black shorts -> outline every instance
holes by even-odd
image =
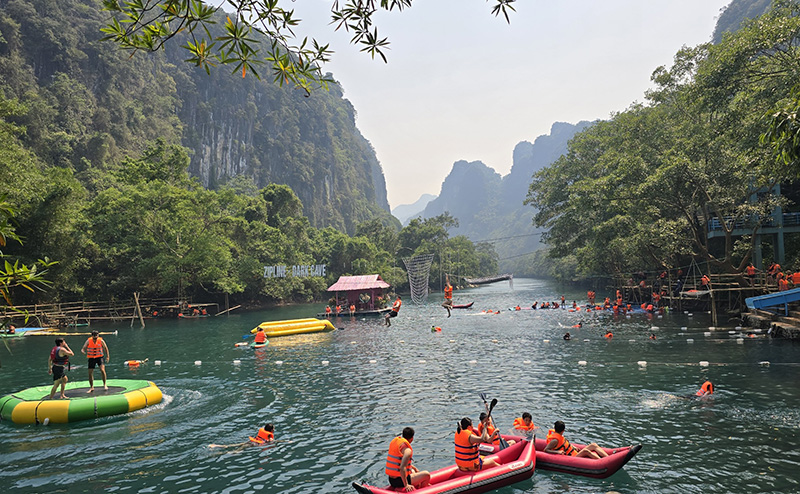
[[[403,482],[401,477],[396,477],[388,476],[390,485],[394,488],[404,488]],[[410,484],[411,486],[411,477],[409,474],[406,479],[409,486]]]
[[[96,365],[99,365],[104,366],[105,362],[104,360],[104,356],[100,356],[102,357],[93,358],[89,358],[88,361],[88,368],[90,369],[94,369]]]
[[[50,368],[52,369],[53,381],[57,381],[65,377],[65,367],[63,366],[58,365],[54,365]]]
[[[398,314],[398,312],[393,310],[389,312],[386,317],[389,318],[396,317]],[[399,477],[398,478],[399,480]]]
[[[452,299],[445,299],[445,300],[442,305],[444,307],[452,307],[453,304]]]

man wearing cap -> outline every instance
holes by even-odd
[[[88,375],[90,387],[88,393],[94,392],[94,384],[93,373],[95,366],[99,366],[102,376],[104,389],[108,391],[107,381],[107,377],[105,369],[105,362],[110,361],[110,353],[106,344],[103,339],[99,337],[99,332],[94,330],[83,346],[81,352],[87,355],[88,361]]]

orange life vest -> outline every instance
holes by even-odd
[[[569,442],[569,441],[564,438],[562,434],[557,433],[552,429],[548,430],[547,440],[548,445],[553,439],[557,439],[557,444],[554,449],[558,451],[564,451],[566,455],[572,456],[576,456],[578,452]]]
[[[756,271],[756,269],[754,266],[750,265],[746,268],[746,271],[747,275],[751,276],[755,275]]]
[[[459,469],[471,471],[480,469],[480,457],[477,444],[472,444],[468,441],[472,433],[469,429],[464,429],[455,434],[455,461]]]
[[[250,441],[254,443],[261,444],[272,441],[274,438],[274,432],[266,431],[263,427],[259,429],[256,437],[249,437]]]
[[[513,426],[514,428],[520,430],[526,431],[530,431],[534,429],[535,427],[534,423],[532,421],[529,426],[525,424],[524,420],[520,417],[514,419]]]
[[[267,338],[265,332],[263,331],[257,331],[257,332],[254,339],[255,343],[262,343],[266,342]]]
[[[604,335],[605,338],[609,339],[613,338],[613,333],[609,332]]]
[[[351,304],[349,308],[350,312],[355,312],[356,309],[355,305]]]
[[[703,396],[713,394],[713,384],[709,381],[705,381],[702,385],[700,389],[696,392],[696,396]]]
[[[326,306],[325,310],[327,314],[330,314],[332,311],[330,307],[331,306]]]
[[[104,356],[103,351],[103,339],[99,336],[95,342],[91,336],[87,341],[88,344],[87,349],[87,358],[98,358]]]
[[[400,473],[400,467],[405,447],[411,450],[411,455],[409,458],[408,467],[410,467],[413,455],[413,451],[408,440],[401,436],[397,436],[390,442],[388,454],[385,467],[385,472],[388,476],[401,478],[408,476],[409,472],[408,469],[404,472]]]
[[[490,437],[494,433],[496,429],[493,425],[490,417],[487,427],[486,426],[487,433]],[[482,421],[478,426],[477,432],[476,434],[480,436],[483,432],[484,427]],[[498,438],[494,440],[493,439],[493,444],[499,444],[500,441],[498,436]]]
[[[399,299],[398,299],[393,303],[392,310],[395,312],[399,312],[400,309],[402,305],[402,301]]]
[[[452,299],[453,288],[450,285],[446,285],[444,289],[444,295],[445,299]]]

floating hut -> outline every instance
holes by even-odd
[[[353,304],[356,309],[354,315],[378,315],[388,312],[391,308],[379,306],[378,299],[384,295],[384,290],[391,287],[377,274],[349,276],[341,276],[336,283],[327,288],[327,292],[333,292],[338,305],[343,309],[340,315],[350,315],[349,308]],[[317,317],[324,317],[330,314],[320,313]]]

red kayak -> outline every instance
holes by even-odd
[[[607,457],[599,459],[583,458],[548,453],[544,452],[547,443],[546,439],[535,438],[536,456],[536,465],[538,469],[602,479],[611,476],[619,470],[642,448],[642,444],[615,448],[602,448],[608,453]],[[519,440],[520,436],[502,435],[507,440]],[[578,451],[586,445],[571,443]],[[499,446],[494,446],[492,450],[497,451]]]
[[[467,304],[456,304],[451,307],[454,309],[467,309],[472,307],[474,303],[474,301]]]
[[[431,483],[427,486],[413,490],[418,494],[430,494],[483,493],[522,481],[531,478],[534,472],[536,457],[533,442],[517,439],[517,443],[488,457],[496,459],[502,464],[496,467],[476,472],[462,472],[454,465],[431,472]],[[353,482],[352,486],[361,494],[394,494],[404,490],[392,488],[388,486],[383,488]]]

